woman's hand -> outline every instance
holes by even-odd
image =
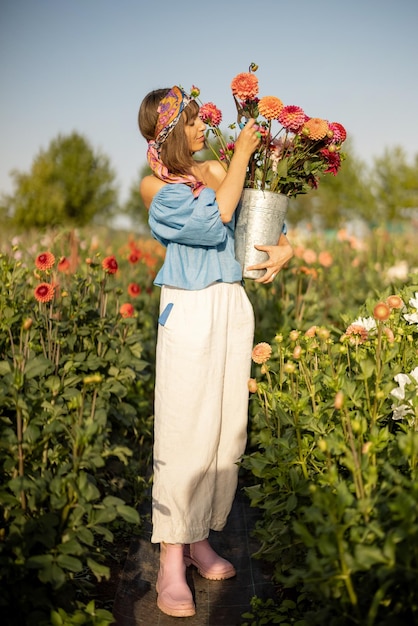
[[[256,282],[266,284],[273,282],[274,279],[278,272],[285,267],[294,254],[293,249],[286,236],[282,234],[277,245],[269,246],[255,245],[256,249],[267,253],[269,257],[266,261],[255,265],[249,266],[247,270],[266,270],[264,275],[254,281]]]
[[[238,153],[242,153],[244,157],[248,160],[260,144],[261,134],[260,136],[259,128],[256,124],[256,120],[251,118],[244,126],[235,142],[234,154]]]

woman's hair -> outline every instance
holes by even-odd
[[[186,135],[184,131],[185,126],[194,120],[198,116],[199,107],[196,101],[192,100],[184,109],[178,122],[161,146],[160,152],[161,160],[171,173],[178,174],[190,173],[195,162],[190,152]],[[160,89],[150,92],[143,100],[140,107],[138,117],[138,121],[140,132],[147,141],[151,141],[155,139],[155,130],[158,118],[158,114],[157,110],[160,102],[167,94],[171,88],[166,89]]]

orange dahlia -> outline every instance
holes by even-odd
[[[128,257],[128,259],[129,263],[134,264],[136,264],[141,258],[141,252],[138,250],[135,249],[131,251]]]
[[[132,304],[130,303],[125,303],[120,306],[119,312],[122,317],[125,318],[133,317],[134,315],[135,310]]]
[[[271,356],[272,350],[271,346],[265,342],[260,342],[253,348],[252,353],[252,360],[258,364],[262,364],[269,360]]]
[[[398,309],[402,308],[404,304],[402,299],[400,296],[396,295],[390,295],[386,300],[386,302],[391,309]]]
[[[258,104],[259,113],[265,117],[268,120],[278,119],[279,115],[282,110],[284,106],[283,102],[278,98],[274,96],[266,96],[261,98]]]
[[[240,73],[231,81],[231,87],[233,95],[242,100],[249,100],[254,99],[258,92],[258,80],[256,76],[252,73],[248,72]]]
[[[102,267],[105,271],[106,272],[110,274],[114,274],[117,272],[118,268],[118,264],[115,257],[112,255],[104,258],[102,262]]]
[[[134,282],[128,285],[128,290],[127,288],[128,294],[132,297],[136,297],[140,295],[141,293],[141,286]]]
[[[62,257],[61,257],[57,266],[58,271],[61,272],[65,273],[69,271],[70,267],[70,263],[68,259],[64,256]]]
[[[35,264],[38,269],[43,270],[47,270],[52,268],[55,262],[55,257],[51,252],[47,251],[47,252],[40,253],[36,258],[35,260]]]
[[[305,122],[302,132],[306,135],[313,140],[319,140],[324,138],[327,134],[329,130],[328,123],[324,120],[320,118],[311,118]]]
[[[54,287],[49,283],[42,282],[35,288],[34,293],[35,298],[40,302],[46,303],[52,300],[54,296]]]
[[[375,306],[373,310],[373,315],[375,319],[382,321],[384,321],[388,319],[390,315],[391,310],[389,306],[389,305],[384,302],[380,302],[375,305]]]
[[[326,251],[321,251],[318,256],[318,260],[321,266],[325,267],[326,268],[331,267],[333,263],[333,258],[330,252]]]

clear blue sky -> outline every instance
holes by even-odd
[[[10,193],[12,189],[11,169],[28,172],[36,154],[58,135],[76,131],[86,136],[94,148],[107,154],[116,172],[122,201],[145,162],[145,144],[137,129],[137,112],[142,97],[152,89],[180,84],[187,90],[194,84],[201,88],[201,100],[214,102],[223,112],[225,129],[235,116],[230,89],[231,79],[255,61],[259,66],[260,95],[277,95],[284,103],[300,105],[308,115],[343,123],[352,139],[355,154],[369,164],[387,148],[401,145],[411,160],[418,152],[418,0],[205,0],[0,0],[0,77],[1,93],[0,140],[0,193]]]

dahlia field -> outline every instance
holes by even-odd
[[[270,562],[278,594],[267,601],[256,597],[242,619],[242,624],[371,624],[417,624],[418,522],[418,348],[418,252],[415,235],[376,230],[359,238],[347,231],[323,235],[289,230],[296,254],[270,287],[246,280],[245,286],[254,307],[257,322],[250,383],[249,442],[241,466],[250,503],[260,511],[256,531],[260,548],[255,557]],[[152,240],[116,231],[82,229],[12,237],[0,243],[0,419],[1,512],[0,573],[4,582],[0,606],[10,625],[90,624],[105,626],[112,623],[112,613],[94,596],[97,583],[110,575],[106,560],[119,533],[140,533],[143,522],[137,508],[149,494],[152,435],[154,358],[159,291],[152,283],[165,251]]]

